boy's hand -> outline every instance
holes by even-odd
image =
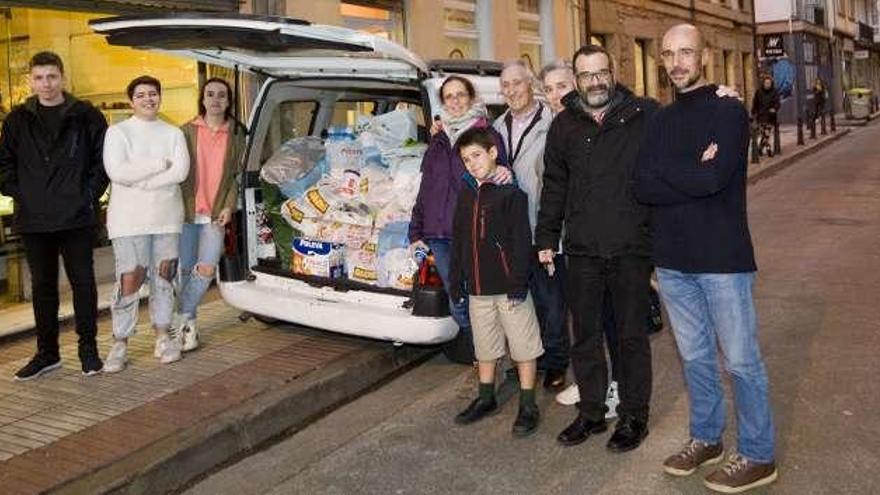
[[[503,166],[498,166],[492,176],[491,179],[492,182],[498,185],[502,185],[511,184],[513,181],[513,174],[510,168]]]
[[[511,310],[515,308],[521,304],[525,301],[525,297],[519,298],[521,297],[516,297],[508,296],[508,309]]]

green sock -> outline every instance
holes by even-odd
[[[479,398],[486,400],[494,398],[495,392],[495,388],[494,383],[482,383],[482,381],[479,385]]]
[[[535,405],[535,389],[520,389],[520,406],[531,405]]]

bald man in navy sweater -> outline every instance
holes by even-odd
[[[690,401],[690,439],[682,450],[664,461],[664,470],[671,475],[684,476],[694,473],[701,466],[723,460],[722,434],[725,421],[724,398],[717,358],[717,346],[721,348],[726,368],[732,379],[737,422],[738,449],[721,468],[709,474],[704,481],[708,488],[724,493],[737,493],[774,482],[777,477],[773,420],[768,398],[768,378],[759,347],[752,289],[756,268],[746,211],[746,175],[749,140],[749,120],[747,111],[737,99],[717,97],[716,87],[707,83],[701,69],[710,60],[700,31],[692,25],[683,24],[670,29],[663,38],[661,57],[677,93],[675,103],[658,111],[648,124],[636,174],[637,199],[652,206],[651,220],[654,236],[654,259],[661,293],[682,358]]]

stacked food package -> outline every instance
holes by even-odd
[[[415,113],[408,110],[396,110],[376,117],[362,117],[354,128],[330,128],[325,141],[315,137],[293,138],[282,145],[263,166],[260,176],[264,182],[277,187],[283,197],[279,208],[280,215],[293,231],[287,255],[289,268],[295,273],[333,278],[346,277],[350,280],[375,286],[405,290],[412,289],[412,276],[418,266],[408,249],[407,229],[421,178],[420,165],[426,146],[417,142]],[[343,268],[337,264],[342,252]]]

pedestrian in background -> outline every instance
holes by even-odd
[[[578,416],[557,438],[562,445],[575,445],[606,429],[608,375],[602,326],[602,312],[607,287],[610,293],[616,319],[620,362],[620,394],[619,419],[607,446],[611,451],[622,452],[637,448],[646,436],[651,390],[651,352],[645,325],[649,311],[650,246],[647,225],[647,209],[635,202],[631,181],[646,120],[658,106],[654,101],[634,96],[631,91],[616,82],[611,56],[601,46],[587,45],[578,50],[573,57],[577,89],[562,98],[565,110],[554,119],[547,136],[542,194],[535,236],[541,262],[552,268],[564,225],[564,249],[568,264],[566,293],[573,318],[573,341],[571,359],[579,391]]]
[[[479,385],[478,396],[454,420],[459,424],[470,424],[496,411],[498,406],[495,396],[495,373],[498,360],[508,353],[516,364],[520,386],[519,410],[511,432],[516,436],[525,436],[535,432],[539,422],[539,411],[535,399],[537,360],[543,352],[538,322],[528,288],[532,253],[531,233],[528,221],[528,199],[525,193],[513,184],[497,185],[493,181],[497,166],[498,148],[491,129],[475,127],[463,133],[455,145],[470,175],[467,186],[463,188],[457,200],[449,275],[452,299],[460,304],[465,298],[461,287],[467,287],[470,317],[473,326],[475,355],[478,362]]]
[[[520,60],[505,64],[500,75],[500,89],[509,109],[496,119],[493,126],[501,136],[508,150],[511,165],[519,187],[526,193],[528,200],[528,214],[533,238],[541,192],[544,168],[543,159],[546,135],[553,117],[550,107],[535,100],[535,78],[530,68]],[[564,263],[560,254],[555,273],[551,276],[538,261],[537,250],[533,248],[533,256],[530,256],[529,287],[537,314],[544,351],[538,363],[538,371],[544,373],[543,386],[548,389],[558,389],[564,386],[569,358],[569,344],[567,324],[567,310],[564,294]]]
[[[722,436],[726,418],[722,384],[717,359],[717,345],[721,348],[724,363],[733,384],[737,424],[737,448],[722,468],[711,472],[703,481],[708,488],[723,493],[737,493],[771,483],[776,479],[774,428],[768,396],[768,379],[758,342],[756,317],[752,293],[756,268],[746,212],[746,178],[749,131],[748,115],[742,104],[731,98],[718,98],[715,86],[707,83],[701,68],[710,61],[700,30],[686,23],[672,28],[663,37],[661,58],[678,95],[675,102],[658,113],[649,123],[637,174],[637,193],[640,200],[651,205],[655,263],[662,299],[667,310],[683,364],[690,405],[690,439],[681,451],[665,459],[664,470],[671,475],[688,476],[701,466],[720,462],[723,456]]]
[[[133,112],[132,117],[108,128],[104,148],[104,163],[112,184],[107,219],[108,234],[112,243],[116,266],[117,289],[111,308],[114,343],[106,357],[105,372],[120,372],[127,366],[127,341],[135,332],[138,319],[139,289],[149,279],[150,293],[149,307],[152,325],[156,336],[154,354],[164,365],[181,359],[180,343],[169,335],[174,303],[173,283],[178,271],[178,252],[184,214],[180,185],[188,175],[190,163],[185,137],[180,129],[159,119],[161,100],[161,82],[150,76],[141,76],[128,83],[127,92]]]
[[[88,376],[100,372],[103,366],[97,347],[97,289],[95,281],[93,256],[100,199],[109,183],[102,162],[103,141],[107,125],[102,113],[89,104],[64,91],[64,67],[62,59],[56,53],[44,51],[34,55],[29,61],[29,81],[33,95],[11,111],[4,121],[0,141],[0,192],[14,200],[14,227],[21,235],[32,280],[33,308],[37,337],[37,353],[27,364],[15,373],[15,380],[28,380],[60,367],[61,360],[58,342],[59,328],[58,320],[59,300],[58,283],[60,254],[72,290],[79,357],[83,374]]]
[[[211,78],[201,87],[198,105],[199,115],[181,127],[185,138],[190,161],[189,174],[180,187],[184,206],[184,222],[180,239],[179,306],[173,321],[173,333],[180,341],[183,352],[195,350],[199,344],[199,331],[197,321],[197,308],[215,276],[217,265],[224,249],[225,227],[230,222],[237,203],[236,175],[240,172],[245,144],[245,130],[234,118],[232,112],[234,95],[229,84],[221,78]]]

